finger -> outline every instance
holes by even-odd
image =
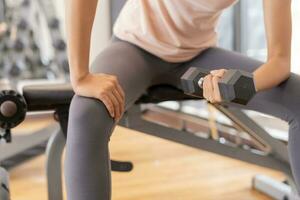
[[[212,79],[212,75],[207,75],[204,79],[205,86],[204,86],[205,88],[206,94],[206,98],[208,101],[212,101],[211,100],[213,97],[213,92]]]
[[[120,118],[123,112],[124,108],[124,102],[122,98],[117,89],[115,89],[114,91],[113,89],[113,94],[116,98],[118,102],[118,106],[119,114],[118,119]]]
[[[207,93],[208,95],[207,88],[207,79],[204,78],[206,77],[204,77],[202,85],[203,95],[203,97],[207,100],[208,100],[208,96]]]
[[[214,92],[213,77],[215,76],[211,76],[210,79],[209,89],[210,93],[210,101],[211,103],[215,103]]]
[[[124,91],[120,85],[117,78],[113,78],[113,83],[115,87],[115,90],[113,92],[119,103],[119,106],[120,114],[119,118],[121,118],[122,114],[124,113],[125,107],[125,95]],[[117,120],[119,120],[118,118]]]
[[[116,86],[117,86],[117,89],[119,93],[122,98],[123,101],[125,101],[125,93],[120,84],[118,82]]]
[[[118,95],[120,100],[121,100],[121,116],[124,112],[125,108],[125,94],[123,90],[119,84],[117,84],[116,91]]]
[[[120,102],[121,108],[121,115],[123,114],[125,107],[125,95],[124,91],[118,82],[116,84],[116,94]]]
[[[116,97],[112,91],[108,93],[108,97],[109,97],[113,105],[114,109],[114,115],[115,119],[119,118],[120,116],[120,111],[121,113],[119,103]]]
[[[113,119],[115,114],[115,113],[113,104],[110,99],[110,98],[105,95],[102,95],[100,98],[100,99],[104,104],[110,114]]]
[[[210,74],[214,75],[218,73],[218,70],[213,70],[209,72],[211,73]]]
[[[208,79],[208,85],[207,85],[208,87],[208,91],[209,101],[212,102],[214,101],[213,86],[212,81],[213,76],[209,76]]]
[[[120,84],[119,83],[118,78],[116,76],[112,76],[111,79],[112,81],[113,79],[113,82],[118,91],[123,99],[125,99],[125,94]]]
[[[215,70],[211,71],[211,74],[214,76],[218,76],[216,77],[222,78],[226,72],[228,70],[224,69],[219,69],[221,70]]]
[[[213,89],[214,103],[220,103],[222,99],[221,100],[220,90],[219,92],[219,87],[218,83],[220,78],[216,76],[213,76],[212,81],[213,85]]]

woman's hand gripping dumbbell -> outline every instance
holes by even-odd
[[[253,79],[253,75],[249,72],[238,70],[231,69],[229,70],[221,69],[208,72],[201,68],[191,67],[185,72],[181,78],[181,82],[183,91],[187,94],[194,96],[198,96],[200,98],[204,98],[213,103],[232,102],[244,105],[246,105],[255,94],[256,92],[255,85]]]

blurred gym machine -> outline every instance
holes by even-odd
[[[18,90],[25,85],[30,84],[51,83],[64,82],[68,81],[68,65],[66,51],[66,46],[60,28],[60,24],[51,1],[10,0],[0,0],[0,7],[1,11],[0,16],[0,90],[11,89]],[[25,133],[14,135],[13,140],[10,144],[0,143],[0,164],[7,169],[15,166],[33,157],[45,152],[46,144],[53,132],[59,128],[56,124],[51,125],[36,132],[32,133]],[[32,114],[28,113],[26,119],[36,119],[40,117],[50,116],[52,113],[38,113]]]
[[[1,55],[0,59],[1,67],[1,77],[7,79],[17,81],[38,79],[41,80],[59,80],[67,78],[68,68],[66,49],[66,45],[61,34],[59,21],[56,16],[55,11],[51,2],[23,0],[22,1],[4,0],[5,9],[4,20],[1,25],[2,29],[1,33],[0,48]]]

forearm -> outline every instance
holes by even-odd
[[[256,89],[259,91],[265,90],[276,86],[289,77],[290,73],[291,42],[292,29],[291,16],[291,0],[264,0],[264,15],[266,31],[267,38],[268,56],[268,61],[254,72],[254,80],[256,85]],[[280,13],[280,17],[278,17],[278,13]]]
[[[260,91],[268,89],[276,86],[289,77],[290,73],[290,60],[291,59],[287,58],[274,57],[274,58],[269,59],[266,63],[257,69],[254,73],[254,78],[255,84],[257,91]]]
[[[66,0],[66,20],[67,34],[68,52],[70,67],[70,72],[71,80],[72,84],[76,84],[82,77],[89,73],[89,57],[90,45],[91,33],[93,25],[98,0]]]

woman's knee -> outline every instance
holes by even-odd
[[[99,100],[91,98],[83,97],[75,95],[72,100],[70,108],[69,117],[69,122],[68,135],[71,131],[81,134],[77,132],[82,132],[86,136],[93,134],[97,137],[102,137],[100,136],[106,137],[110,135],[110,131],[112,127],[114,122],[104,104]]]

